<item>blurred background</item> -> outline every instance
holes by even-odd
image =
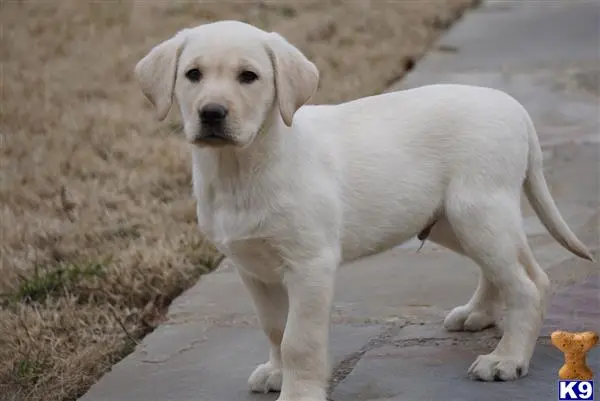
[[[220,257],[197,231],[187,147],[178,134],[180,123],[175,109],[163,124],[155,120],[154,113],[132,78],[134,64],[154,46],[183,28],[221,19],[238,19],[282,34],[320,67],[321,83],[312,103],[336,103],[381,92],[406,73],[445,29],[477,0],[231,1],[1,0],[0,5],[0,350],[0,400],[74,400],[160,322],[170,301],[218,263]]]

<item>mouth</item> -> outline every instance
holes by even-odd
[[[191,143],[195,145],[202,146],[221,147],[229,145],[235,145],[235,141],[231,138],[227,136],[212,134],[207,135],[196,135],[191,142]]]

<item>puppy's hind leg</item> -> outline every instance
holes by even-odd
[[[282,386],[283,379],[281,353],[281,344],[286,324],[288,309],[288,299],[287,294],[283,285],[274,283],[264,283],[244,273],[240,270],[240,275],[244,283],[249,291],[253,301],[262,327],[269,340],[271,348],[268,361],[258,366],[251,375],[247,381],[251,391],[255,392],[266,393],[272,391],[280,391]]]
[[[537,287],[518,260],[525,238],[520,211],[518,189],[494,188],[486,192],[484,188],[468,189],[464,187],[454,189],[447,198],[446,211],[448,219],[465,252],[478,263],[487,279],[498,288],[499,294],[506,306],[506,315],[503,329],[504,333],[497,346],[490,354],[479,356],[469,369],[469,375],[473,378],[486,381],[497,380],[513,380],[526,375],[542,322],[542,297]]]
[[[497,324],[496,316],[501,306],[501,302],[497,287],[489,280],[487,276],[480,272],[479,281],[477,287],[470,300],[464,305],[457,306],[448,314],[444,320],[444,327],[449,331],[480,331]],[[443,217],[436,222],[431,231],[429,239],[434,242],[460,254],[468,257],[458,240],[447,219]]]
[[[550,280],[547,274],[539,265],[536,260],[530,247],[525,239],[519,253],[519,262],[524,266],[529,277],[535,284],[538,289],[542,300],[542,313],[545,314],[547,301],[550,290]]]

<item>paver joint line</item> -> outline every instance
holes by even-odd
[[[404,348],[416,346],[439,345],[485,344],[493,341],[497,341],[501,338],[500,334],[483,337],[467,337],[459,338],[451,337],[447,338],[437,337],[433,337],[411,338],[399,340],[393,340],[404,328],[416,326],[422,326],[423,324],[404,322],[405,323],[391,325],[384,330],[377,336],[373,338],[364,346],[359,350],[350,354],[334,367],[331,377],[328,394],[328,401],[337,401],[331,397],[336,387],[340,384],[351,374],[358,363],[367,352],[380,348],[386,345],[391,345],[397,348]],[[537,345],[549,345],[551,340],[549,335],[538,336]]]
[[[147,358],[141,359],[141,363],[155,364],[159,364],[164,363],[168,361],[175,356],[179,355],[194,348],[199,344],[205,341],[205,339],[200,339],[194,341],[190,344],[182,348],[175,351],[167,356],[163,358],[157,359],[149,359]]]
[[[377,336],[373,338],[364,346],[359,350],[349,355],[340,362],[333,370],[330,381],[329,392],[330,394],[334,389],[340,383],[349,375],[365,353],[373,349],[380,347],[381,345],[389,343],[393,337],[397,335],[402,329],[410,324],[405,322],[404,323],[392,325],[383,331]]]

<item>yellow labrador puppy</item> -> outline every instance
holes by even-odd
[[[318,85],[318,69],[297,49],[280,36],[237,21],[223,21],[183,30],[151,50],[134,69],[143,93],[156,108],[159,119],[164,119],[176,98],[193,156],[193,184],[200,230],[234,263],[252,298],[271,347],[269,361],[258,366],[249,379],[251,391],[281,391],[279,401],[325,401],[328,376],[328,342],[330,315],[336,270],[340,263],[393,247],[421,233],[433,241],[472,258],[481,268],[479,284],[468,304],[453,309],[444,322],[446,329],[477,331],[500,321],[495,311],[506,307],[501,341],[490,354],[479,356],[468,370],[471,377],[482,380],[513,380],[526,375],[543,317],[549,278],[536,262],[526,241],[520,208],[520,192],[524,190],[539,217],[555,239],[574,254],[592,260],[592,256],[564,222],[550,194],[542,170],[542,155],[536,133],[526,110],[507,94],[487,88],[457,85],[434,85],[359,99],[339,105],[303,105],[311,98]]]

